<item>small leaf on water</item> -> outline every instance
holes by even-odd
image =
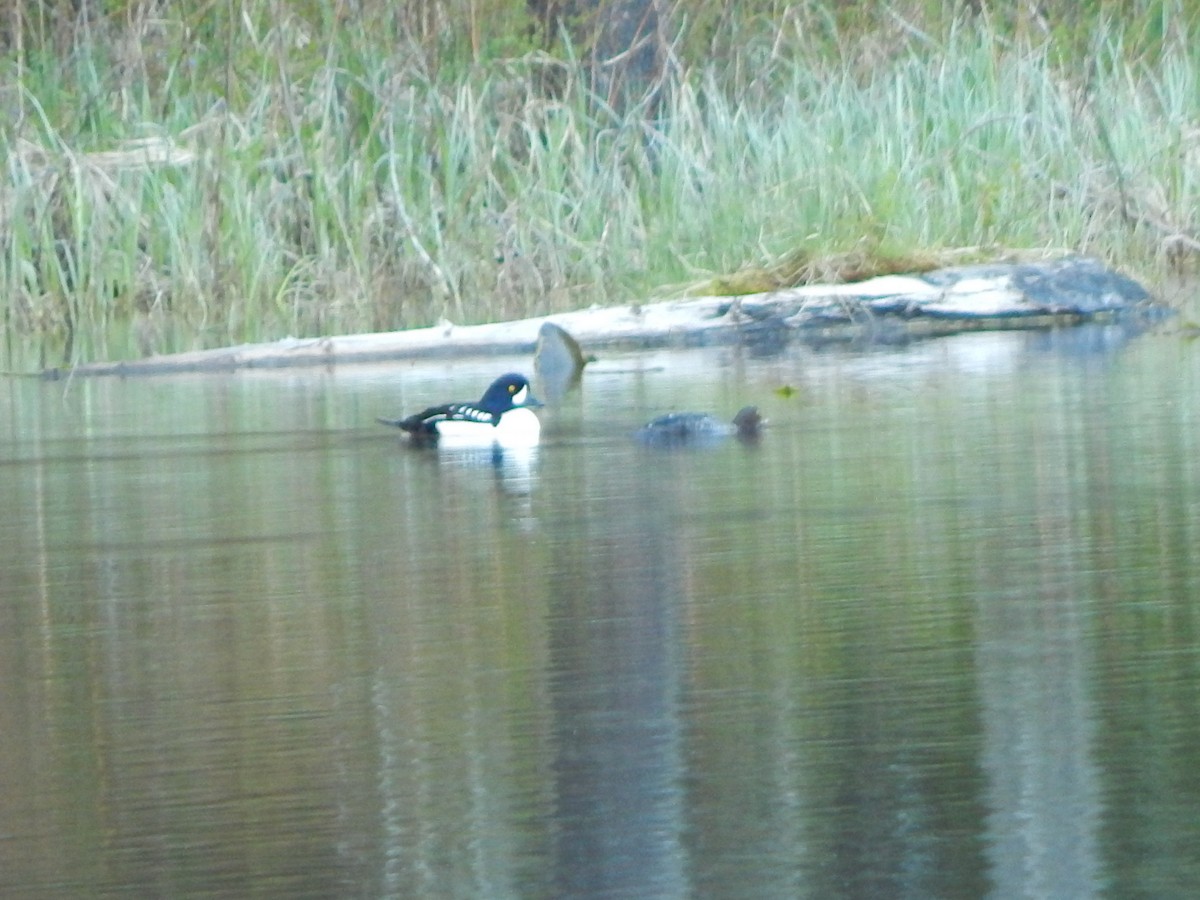
[[[797,393],[797,389],[790,385],[786,384],[775,389],[775,393],[781,397],[785,398],[789,398],[793,396]]]
[[[1183,340],[1193,340],[1200,336],[1200,325],[1190,321],[1185,320],[1178,325],[1178,333]]]

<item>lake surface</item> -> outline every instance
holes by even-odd
[[[732,349],[604,357],[579,389],[543,412],[543,446],[523,458],[415,452],[372,419],[479,394],[496,373],[531,368],[529,359],[121,380],[0,380],[0,877],[0,896],[513,897],[1194,897],[1200,873],[1200,342],[1092,328],[1058,332],[967,335],[885,350],[795,348],[763,359]],[[771,421],[760,442],[674,452],[643,448],[629,438],[635,426],[669,409],[733,412],[753,401]]]

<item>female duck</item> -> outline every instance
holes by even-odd
[[[409,434],[413,444],[448,446],[531,446],[537,444],[540,436],[540,422],[532,408],[543,406],[533,395],[528,381],[523,375],[511,373],[496,379],[478,402],[454,402],[430,407],[419,413],[400,419],[377,418],[380,423],[399,428]]]
[[[728,436],[735,436],[743,442],[752,442],[758,439],[764,421],[755,407],[747,406],[740,410],[731,423],[722,421],[709,414],[688,412],[663,415],[653,420],[637,431],[636,436],[639,441],[650,446],[667,447],[710,444]]]

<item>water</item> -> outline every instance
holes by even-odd
[[[478,393],[499,370],[530,367],[528,359],[152,379],[0,382],[0,685],[0,896],[423,897],[1187,897],[1200,882],[1200,392],[1200,345],[1158,334],[1129,342],[1104,329],[1050,334],[969,335],[885,351],[800,350],[761,360],[728,349],[604,358],[561,405],[544,412],[544,444],[528,458],[412,453],[372,419]],[[635,426],[671,408],[733,412],[756,401],[771,423],[759,444],[660,452],[629,439]]]

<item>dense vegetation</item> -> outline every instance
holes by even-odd
[[[508,318],[692,290],[737,289],[914,264],[950,248],[1067,248],[1094,253],[1155,283],[1195,256],[1200,187],[1200,2],[1127,2],[781,2],[657,4],[648,65],[633,71],[620,94],[585,3],[563,9],[517,0],[213,0],[206,2],[16,0],[0,18],[0,144],[8,170],[0,189],[0,302],[9,360],[34,338],[56,363],[273,338]]]

